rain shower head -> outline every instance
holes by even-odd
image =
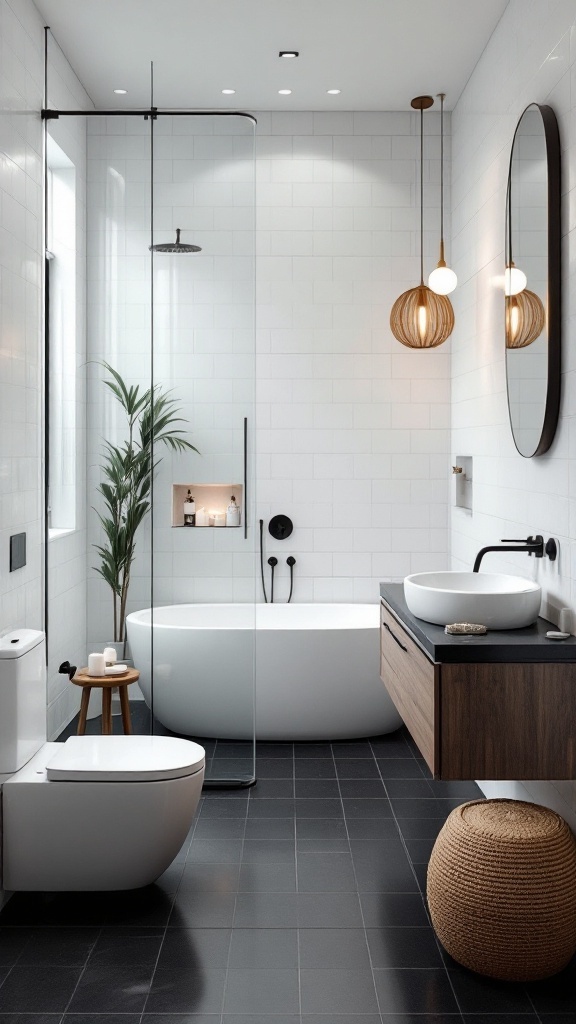
[[[182,243],[180,241],[180,236],[181,230],[179,227],[176,231],[176,239],[175,243],[162,243],[149,246],[150,251],[161,253],[174,254],[184,254],[193,253],[201,251],[201,247],[194,245]]]

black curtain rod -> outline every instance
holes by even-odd
[[[248,118],[257,125],[257,119],[254,115],[241,111],[229,111],[215,110],[211,111],[179,110],[159,110],[155,108],[143,108],[136,110],[66,110],[42,109],[41,114],[42,119],[57,119],[62,116],[141,116],[145,117],[172,116],[236,116]]]

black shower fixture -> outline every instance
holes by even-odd
[[[269,532],[272,537],[277,540],[285,540],[293,533],[293,524],[291,519],[287,516],[282,514],[278,514],[271,519],[269,523]]]
[[[176,228],[176,241],[173,243],[160,243],[149,246],[149,250],[157,253],[178,254],[186,254],[200,252],[202,248],[196,245],[181,243],[180,240],[181,228]]]

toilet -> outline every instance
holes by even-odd
[[[46,681],[44,633],[25,629],[0,637],[0,781],[2,785],[2,887],[8,891],[92,891],[130,889],[148,885],[160,876],[181,849],[199,803],[204,775],[205,751],[198,744],[171,736],[75,736],[62,743],[46,742],[45,707]]]

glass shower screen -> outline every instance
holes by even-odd
[[[207,753],[206,778],[214,784],[249,784],[254,778],[255,573],[254,529],[255,273],[255,202],[254,119],[240,115],[162,114],[153,123],[151,250],[153,432],[154,475],[151,514],[152,632],[151,668],[154,728],[197,738]],[[164,425],[169,415],[178,419]]]

